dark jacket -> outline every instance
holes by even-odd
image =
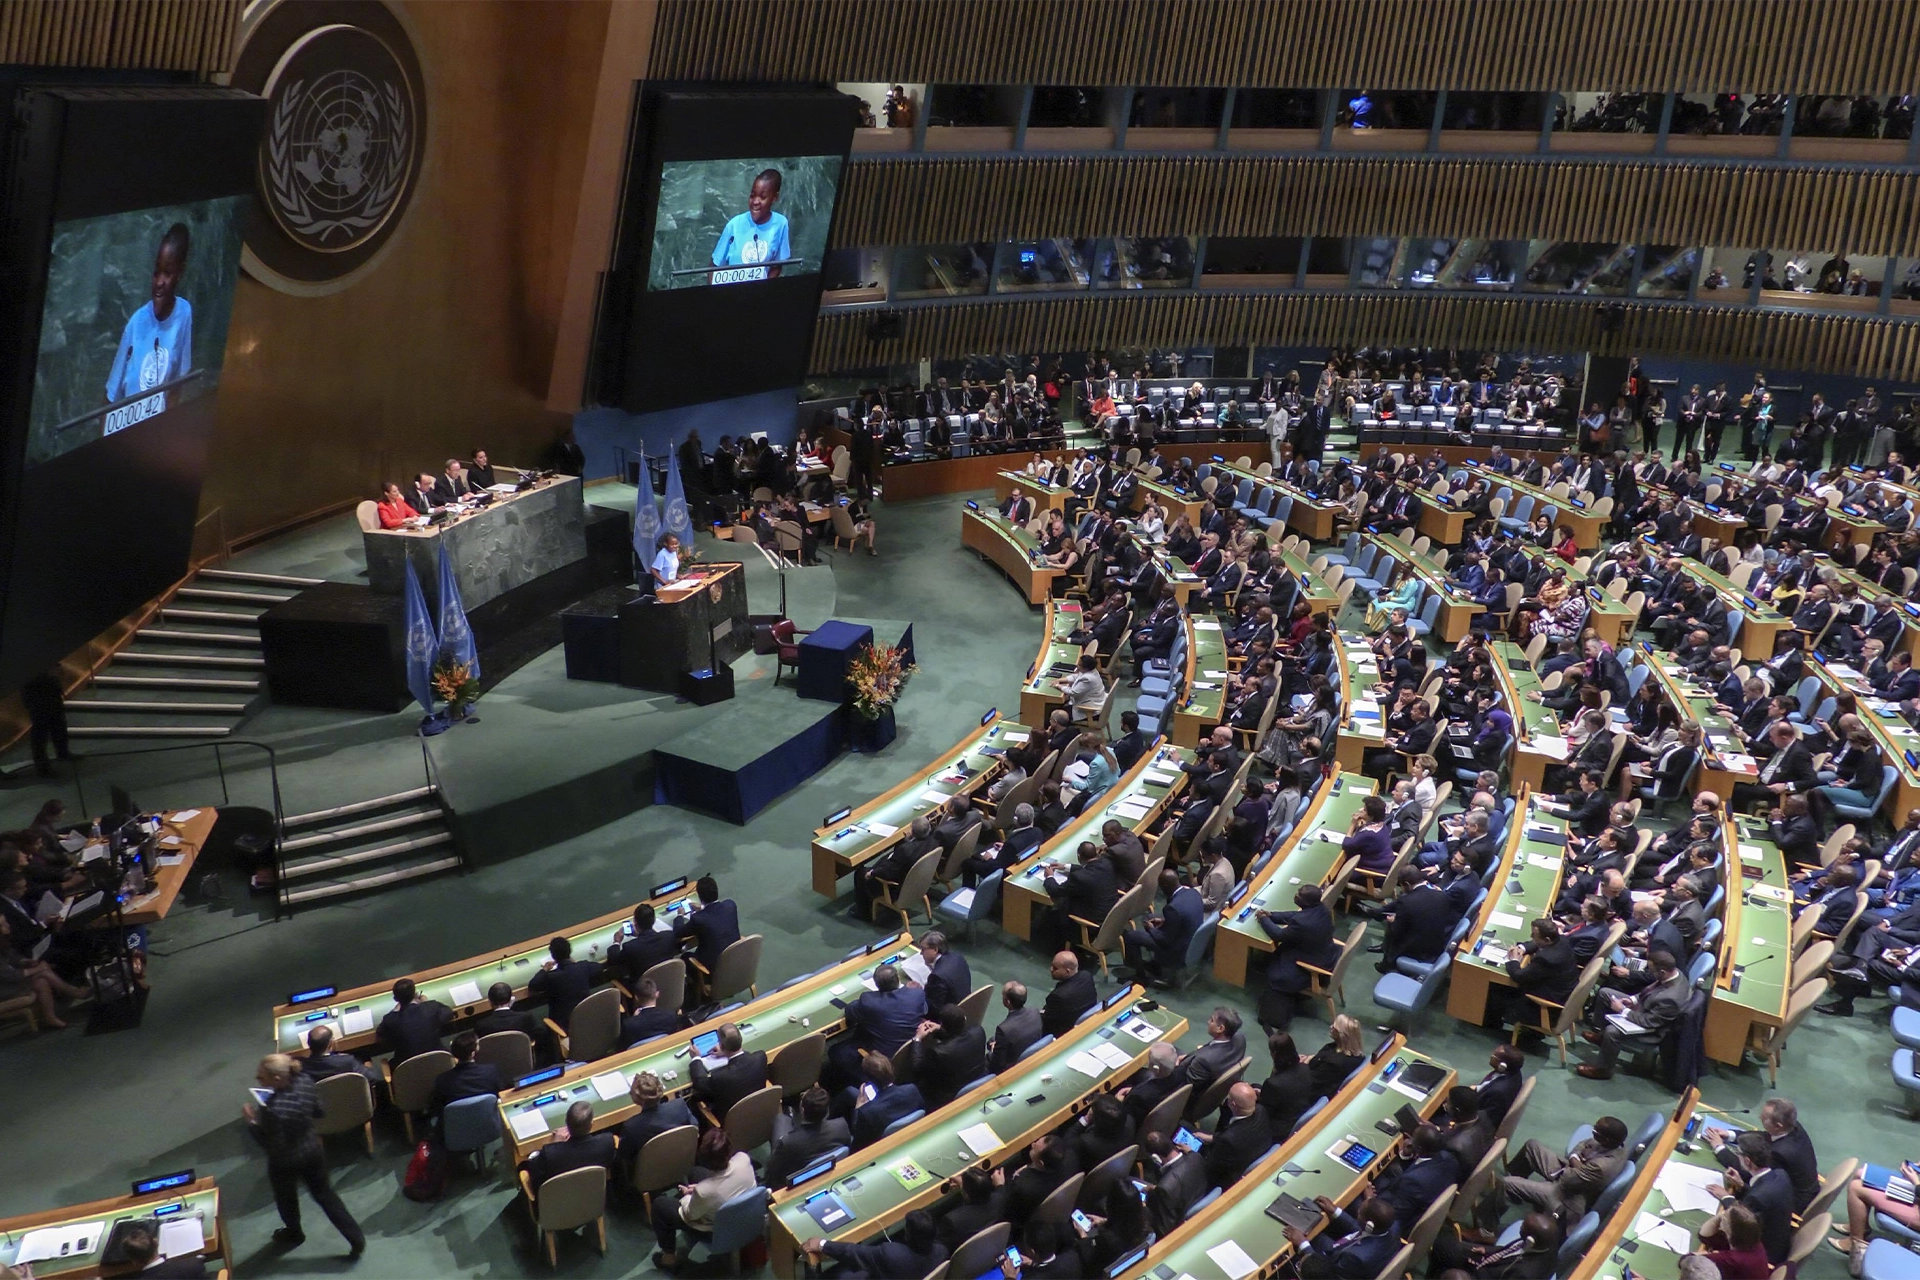
[[[932,966],[923,987],[927,1009],[932,1013],[936,1013],[947,1004],[958,1004],[968,996],[972,989],[970,968],[966,959],[957,952],[949,950],[939,956]]]
[[[1212,1184],[1224,1188],[1231,1187],[1274,1143],[1274,1131],[1266,1112],[1257,1106],[1247,1117],[1233,1119],[1217,1128],[1211,1141],[1206,1144],[1201,1154],[1203,1166]]]
[[[1577,983],[1580,969],[1569,943],[1563,938],[1534,952],[1529,962],[1522,965],[1517,956],[1506,961],[1507,972],[1520,992],[1559,1004],[1564,1003]]]
[[[740,938],[737,908],[732,900],[722,899],[693,912],[675,926],[674,935],[677,939],[693,938],[695,942],[694,959],[711,971],[726,947]]]
[[[996,1074],[1010,1068],[1028,1048],[1046,1034],[1041,1011],[1030,1008],[1024,1008],[1008,1014],[997,1027],[988,1049],[988,1069]]]
[[[589,994],[600,981],[600,965],[584,960],[572,960],[549,969],[542,968],[528,982],[529,997],[546,1002],[549,1018],[563,1028],[568,1026],[571,1013],[577,1004]]]
[[[1097,1004],[1098,1000],[1094,979],[1090,973],[1083,970],[1059,982],[1047,996],[1041,1015],[1043,1034],[1060,1035],[1071,1029],[1080,1015]]]
[[[1269,985],[1274,991],[1297,992],[1308,990],[1313,976],[1299,967],[1302,963],[1329,969],[1338,957],[1338,949],[1333,939],[1333,925],[1330,911],[1324,903],[1310,908],[1258,918],[1262,927],[1276,945],[1267,970]]]
[[[846,1010],[846,1019],[858,1046],[890,1057],[911,1039],[928,1012],[928,1002],[922,990],[908,986],[902,986],[890,991],[867,991]]]
[[[522,1165],[535,1191],[547,1179],[574,1170],[598,1165],[606,1169],[611,1177],[614,1173],[616,1161],[616,1140],[613,1134],[602,1132],[576,1138],[564,1138],[550,1142],[536,1151]]]
[[[815,1158],[836,1147],[852,1145],[851,1129],[844,1119],[830,1118],[817,1125],[797,1124],[773,1144],[769,1157],[762,1171],[761,1183],[772,1188],[779,1188],[795,1173],[804,1168]]]
[[[763,1051],[742,1051],[719,1068],[709,1069],[702,1060],[695,1059],[690,1066],[690,1080],[694,1096],[705,1101],[717,1120],[724,1120],[727,1111],[737,1102],[767,1085],[767,1058]]]
[[[696,1118],[685,1100],[667,1098],[650,1110],[642,1110],[624,1122],[618,1132],[621,1157],[628,1165],[632,1165],[647,1142],[660,1134],[676,1128],[696,1125]]]
[[[383,1017],[377,1028],[376,1039],[380,1046],[392,1052],[392,1064],[396,1066],[410,1058],[420,1054],[444,1048],[441,1037],[453,1017],[452,1011],[437,1001],[416,999],[407,1005],[394,1010]]]
[[[472,1097],[501,1093],[510,1086],[498,1067],[488,1063],[469,1062],[457,1065],[435,1078],[427,1110],[429,1116],[438,1117],[449,1103]]]
[[[930,1108],[938,1108],[953,1100],[965,1085],[986,1074],[986,1036],[983,1028],[969,1025],[956,1035],[948,1038],[937,1032],[915,1042],[911,1055],[914,1082],[918,1085]]]
[[[911,1083],[892,1085],[878,1092],[874,1098],[856,1107],[851,1122],[852,1145],[857,1149],[878,1140],[890,1124],[915,1111],[928,1109],[919,1089]]]

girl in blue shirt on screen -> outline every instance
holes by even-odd
[[[790,257],[788,218],[772,209],[781,192],[782,178],[778,169],[768,168],[757,175],[750,188],[747,212],[736,215],[727,222],[713,250],[711,263],[716,267],[747,265],[783,261]],[[778,277],[781,269],[778,265],[768,268],[768,278]]]
[[[108,402],[126,399],[183,376],[192,369],[192,308],[187,299],[177,296],[177,288],[187,266],[191,239],[186,225],[174,223],[164,235],[157,252],[151,280],[151,299],[130,317],[124,329],[106,385]]]

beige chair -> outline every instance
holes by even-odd
[[[1459,1188],[1450,1207],[1449,1216],[1456,1221],[1470,1224],[1474,1219],[1474,1207],[1489,1190],[1494,1179],[1503,1168],[1507,1142],[1506,1138],[1496,1138]]]
[[[1801,984],[1823,974],[1833,954],[1835,943],[1823,939],[1809,944],[1793,962],[1790,990],[1798,988]]]
[[[557,1267],[556,1236],[560,1231],[570,1231],[589,1225],[596,1226],[600,1253],[606,1254],[605,1212],[607,1169],[596,1165],[571,1170],[547,1179],[535,1190],[527,1173],[520,1172],[520,1184],[536,1229],[542,1236],[549,1267]]]
[[[1143,912],[1151,899],[1143,886],[1137,885],[1123,894],[1099,924],[1074,916],[1069,919],[1080,928],[1080,940],[1076,949],[1092,953],[1098,960],[1103,978],[1110,972],[1106,954],[1119,948],[1121,935],[1131,922]]]
[[[1347,891],[1352,876],[1359,863],[1358,855],[1347,858],[1341,862],[1333,877],[1326,885],[1323,894],[1323,899],[1329,906],[1330,910],[1338,907]]]
[[[1301,961],[1298,966],[1310,975],[1311,983],[1308,996],[1326,1001],[1330,1023],[1344,1005],[1344,977],[1356,953],[1363,951],[1367,924],[1363,920],[1355,923],[1341,946],[1340,953],[1331,969],[1323,969]]]
[[[1074,1209],[1080,1187],[1085,1177],[1085,1173],[1076,1173],[1058,1186],[1042,1200],[1033,1212],[1031,1220],[1041,1222],[1062,1222],[1067,1220]]]
[[[875,894],[870,906],[870,915],[876,919],[882,909],[890,910],[899,915],[902,929],[910,928],[912,923],[910,908],[917,902],[925,915],[929,925],[934,923],[929,894],[942,858],[941,851],[935,850],[918,859],[904,876],[900,885],[889,892],[883,881],[880,893]]]
[[[532,1038],[524,1032],[509,1030],[490,1034],[479,1039],[475,1055],[476,1062],[495,1066],[510,1083],[532,1072],[533,1068]]]
[[[770,1084],[738,1100],[728,1109],[723,1126],[737,1151],[751,1151],[772,1142],[775,1119],[780,1113],[785,1091],[780,1084]]]
[[[1524,1079],[1512,1105],[1495,1132],[1494,1139],[1496,1143],[1503,1142],[1510,1144],[1518,1130],[1521,1120],[1525,1113],[1535,1087],[1537,1077],[1529,1076]]]
[[[1567,1066],[1568,1039],[1578,1032],[1580,1015],[1599,980],[1601,968],[1591,962],[1584,971],[1566,1003],[1562,1006],[1530,993],[1527,998],[1535,1007],[1538,1021],[1531,1023],[1517,1017],[1510,1041],[1517,1045],[1523,1031],[1531,1030],[1553,1040],[1559,1053],[1562,1066]],[[1595,960],[1605,960],[1612,947],[1602,946]]]
[[[1149,859],[1142,872],[1135,882],[1135,886],[1145,889],[1150,904],[1153,895],[1157,888],[1160,876],[1166,867],[1166,860],[1164,856]]]
[[[651,1195],[684,1183],[690,1178],[697,1151],[699,1130],[696,1125],[686,1125],[664,1131],[649,1139],[642,1147],[635,1160],[631,1177],[631,1188],[642,1196],[646,1212],[651,1215]]]
[[[856,545],[859,534],[845,508],[836,503],[829,508],[829,520],[832,530],[832,543],[837,548],[843,541],[849,551]]]
[[[845,488],[849,481],[851,460],[849,448],[843,444],[834,448],[831,458],[831,467],[830,478],[835,488]]]
[[[1187,1112],[1188,1118],[1196,1121],[1218,1111],[1223,1104],[1228,1092],[1244,1075],[1251,1061],[1251,1056],[1244,1058],[1210,1082],[1205,1090],[1194,1099]]]
[[[959,1007],[969,1025],[978,1027],[983,1025],[985,1015],[994,994],[997,989],[993,984],[986,984],[975,989],[960,1003]]]
[[[613,987],[605,987],[591,993],[577,1004],[570,1015],[567,1028],[562,1028],[550,1018],[544,1023],[557,1038],[562,1054],[569,1060],[583,1062],[593,1061],[613,1053],[618,1043],[621,1014],[620,991]]]
[[[1777,1074],[1781,1052],[1788,1038],[1826,991],[1829,984],[1823,976],[1794,989],[1789,998],[1788,1011],[1781,1027],[1773,1028],[1755,1025],[1752,1048],[1767,1062],[1770,1088],[1777,1084]]]
[[[642,979],[653,981],[658,991],[658,1007],[673,1010],[681,1010],[685,1005],[686,963],[679,959],[669,959],[655,964],[645,971]]]
[[[1838,1197],[1844,1193],[1847,1187],[1861,1167],[1861,1161],[1853,1157],[1847,1157],[1821,1176],[1821,1189],[1809,1204],[1802,1220],[1827,1212]]]
[[[378,504],[371,500],[363,500],[357,504],[355,511],[356,519],[361,529],[366,532],[375,532],[381,529],[378,513]]]
[[[451,1053],[440,1049],[409,1058],[396,1068],[392,1066],[389,1059],[382,1059],[382,1068],[392,1105],[401,1112],[409,1145],[415,1142],[413,1115],[425,1112],[430,1100],[434,1081],[455,1065]]]
[[[1144,1119],[1137,1132],[1143,1134],[1157,1132],[1172,1134],[1185,1116],[1187,1104],[1192,1092],[1192,1085],[1188,1083],[1180,1086],[1154,1106]]]
[[[372,1155],[374,1150],[371,1126],[374,1113],[374,1104],[369,1080],[362,1072],[354,1071],[333,1075],[320,1080],[314,1088],[322,1113],[314,1122],[314,1132],[323,1137],[349,1132],[357,1128],[362,1131],[367,1152]]]
[[[1415,1249],[1411,1242],[1402,1246],[1376,1275],[1375,1280],[1405,1280],[1412,1270]]]
[[[965,1277],[976,1277],[994,1269],[1005,1249],[1011,1233],[1011,1223],[1002,1222],[987,1227],[976,1233],[958,1246],[945,1265],[950,1275]]]
[[[1412,1252],[1408,1264],[1410,1268],[1417,1270],[1429,1254],[1443,1226],[1447,1224],[1449,1211],[1455,1201],[1456,1185],[1450,1185],[1441,1191],[1416,1221],[1407,1238]]]
[[[1804,910],[1793,922],[1790,933],[1790,952],[1797,956],[1811,939],[1821,913],[1813,910]]]
[[[821,1032],[812,1032],[780,1048],[769,1061],[768,1076],[771,1083],[780,1086],[786,1099],[795,1099],[819,1081],[826,1051],[825,1038]]]
[[[723,950],[710,973],[696,960],[689,961],[705,976],[706,998],[714,1002],[724,1001],[745,990],[757,998],[757,972],[764,940],[762,935],[752,934],[738,939]]]
[[[1802,1263],[1811,1256],[1832,1231],[1833,1219],[1830,1212],[1821,1212],[1804,1217],[1800,1225],[1793,1235],[1785,1265],[1789,1275],[1794,1274]]]
[[[975,854],[981,834],[986,824],[982,822],[975,822],[955,842],[953,850],[942,861],[934,878],[946,892],[950,892],[961,875],[967,860]]]

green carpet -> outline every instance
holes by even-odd
[[[269,1010],[294,988],[373,982],[520,940],[630,903],[646,886],[683,871],[712,872],[740,905],[744,923],[766,936],[763,976],[807,971],[878,932],[808,891],[808,836],[824,812],[891,787],[965,734],[986,706],[1010,707],[1039,639],[1040,618],[993,567],[958,546],[958,496],[882,507],[880,556],[831,554],[832,610],[841,616],[911,619],[921,668],[900,706],[898,741],[879,757],[846,756],[740,828],[665,806],[649,808],[517,858],[271,923],[244,909],[190,908],[153,931],[153,995],[141,1030],[91,1039],[73,1031],[0,1041],[11,1104],[0,1117],[0,1214],[10,1215],[123,1193],[133,1177],[188,1166],[221,1179],[239,1275],[325,1276],[344,1270],[337,1238],[307,1204],[308,1244],[283,1257],[267,1241],[277,1222],[260,1163],[237,1118],[257,1058],[269,1048]],[[358,1275],[549,1275],[515,1193],[467,1175],[441,1203],[418,1205],[399,1194],[407,1153],[397,1126],[378,1128],[378,1154],[369,1159],[346,1141],[332,1149],[336,1183],[372,1238]],[[1892,1044],[1877,1000],[1848,1022],[1816,1017],[1798,1033],[1782,1071],[1783,1092],[1797,1101],[1825,1165],[1851,1153],[1889,1163],[1912,1156],[1919,1134],[1886,1070]],[[398,717],[346,717],[271,708],[246,730],[268,729],[299,764],[313,795],[367,796],[418,747]],[[1651,1081],[1625,1075],[1606,1085],[1581,1080],[1535,1052],[1529,1066],[1540,1081],[1523,1135],[1559,1142],[1572,1127],[1609,1111],[1635,1124],[1648,1109],[1670,1109],[1672,1097]],[[647,1276],[654,1242],[637,1208],[615,1200],[605,1259],[584,1238],[562,1241],[560,1276]],[[490,714],[466,734],[520,735],[527,761],[568,751],[568,719],[604,705],[549,677],[540,721]],[[354,558],[337,536],[309,530],[249,554],[240,566],[351,578]],[[1495,1037],[1432,1008],[1414,1026],[1413,1043],[1477,1079]],[[977,980],[1044,981],[1044,956],[985,927],[967,951]],[[1716,1068],[1702,1083],[1708,1104],[1751,1108],[1768,1094],[1763,1071]],[[1166,1000],[1197,1026],[1218,1002],[1252,1013],[1254,992],[1223,989],[1207,977]],[[1384,1015],[1371,1001],[1372,966],[1358,962],[1348,980],[1349,1008],[1372,1028]],[[205,801],[211,766],[171,781],[164,803]],[[1822,1248],[1803,1273],[1816,1278],[1842,1275],[1840,1256]],[[1319,1016],[1305,1013],[1293,1029],[1309,1051],[1323,1040]],[[45,793],[19,784],[0,803],[16,815]],[[445,765],[450,791],[475,785],[453,758]],[[547,820],[565,830],[571,816],[555,811]]]

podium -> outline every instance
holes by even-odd
[[[693,576],[649,595],[630,598],[619,605],[620,684],[661,692],[681,694],[684,673],[730,663],[752,648],[752,628],[748,625],[744,567],[737,563],[698,565]]]

